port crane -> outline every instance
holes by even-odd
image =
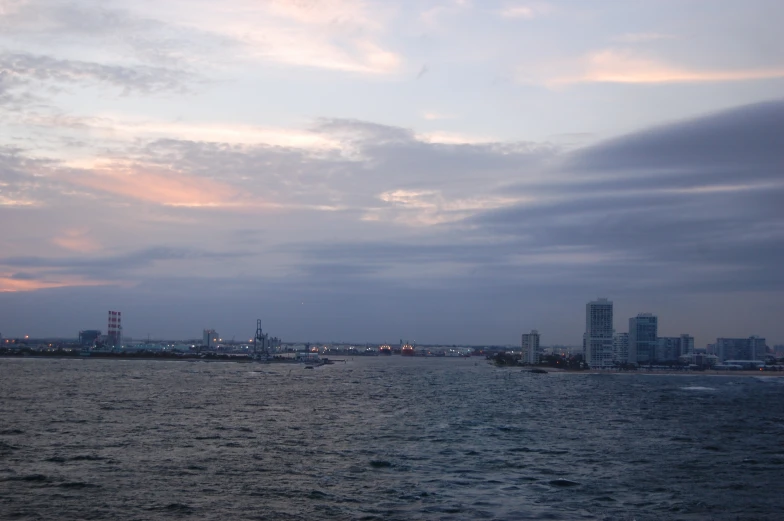
[[[280,347],[280,339],[276,337],[270,337],[268,333],[264,333],[261,326],[261,319],[257,319],[255,335],[253,341],[253,358],[258,359],[267,359],[270,354],[270,348],[276,347]]]
[[[256,328],[253,347],[254,358],[257,358],[261,356],[267,357],[269,355],[267,347],[267,342],[268,334],[263,333],[261,325],[261,319],[257,319]]]

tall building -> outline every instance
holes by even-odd
[[[533,330],[528,334],[522,334],[522,353],[524,361],[529,364],[536,364],[539,362],[540,346],[540,336],[537,330]]]
[[[720,361],[733,360],[765,360],[767,353],[765,339],[757,336],[752,336],[744,339],[740,338],[718,338],[715,346],[716,354]]]
[[[621,364],[625,364],[628,363],[629,351],[629,333],[616,333],[613,338],[613,360]]]
[[[681,337],[658,337],[656,346],[654,359],[660,362],[673,361],[679,360],[680,352],[680,345]]]
[[[217,332],[213,329],[204,329],[203,332],[203,339],[202,344],[208,347],[212,347],[216,346],[219,340],[219,336]]]
[[[690,335],[686,334],[680,334],[680,356],[687,355],[692,355],[694,352],[694,337]]]
[[[634,317],[629,319],[629,362],[638,364],[651,363],[656,359],[656,353],[658,329],[658,318],[650,313],[641,313]]]
[[[583,354],[585,362],[591,367],[613,367],[613,303],[604,297],[586,304],[586,327],[583,342]]]

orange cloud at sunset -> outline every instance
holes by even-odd
[[[78,287],[95,286],[109,285],[108,281],[88,280],[78,277],[68,277],[56,280],[20,279],[15,278],[9,273],[0,273],[0,293],[6,293],[36,291],[36,290],[80,286]]]
[[[582,62],[583,73],[577,76],[556,78],[550,84],[597,83],[657,84],[672,83],[722,82],[745,81],[784,77],[784,68],[740,69],[728,69],[716,70],[684,68],[651,58],[637,55],[627,50],[607,49],[588,55]]]
[[[240,191],[229,185],[207,178],[139,166],[110,165],[88,171],[84,171],[69,177],[69,181],[80,186],[129,198],[169,206],[218,208],[244,206]]]

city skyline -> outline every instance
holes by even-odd
[[[389,342],[402,337],[424,343],[519,345],[521,333],[537,329],[547,344],[578,345],[584,332],[583,306],[598,294],[615,301],[615,330],[642,311],[656,314],[661,336],[693,335],[698,346],[721,338],[765,337],[771,345],[784,343],[784,213],[780,209],[784,194],[784,47],[779,33],[784,4],[776,0],[685,2],[450,0],[386,2],[368,0],[183,2],[60,0],[0,0],[0,331],[7,336],[71,336],[81,329],[103,329],[106,310],[121,310],[126,335],[188,338],[207,328],[250,338],[256,318],[282,339],[329,338]]]
[[[652,358],[661,359],[653,354],[674,347],[687,353],[693,353],[695,348],[704,349],[727,339],[746,341],[750,339],[761,339],[763,349],[765,345],[765,336],[754,333],[732,337],[724,336],[711,337],[702,344],[695,342],[694,336],[686,332],[660,336],[658,328],[658,315],[648,312],[641,312],[628,319],[627,331],[615,327],[616,321],[627,322],[614,314],[614,302],[606,297],[599,297],[585,304],[585,326],[582,343],[582,354],[592,356],[588,349],[591,338],[598,341],[600,349],[605,354],[594,364],[607,366],[611,362],[644,363]],[[80,342],[83,333],[89,335],[100,335],[112,345],[117,343],[116,338],[137,342],[141,340],[153,339],[157,341],[198,341],[200,337],[204,345],[211,343],[245,343],[244,335],[233,332],[223,335],[213,328],[205,328],[195,336],[136,335],[126,335],[119,326],[121,311],[109,311],[106,330],[86,328],[77,332]],[[580,349],[580,342],[556,342],[540,344],[540,332],[535,329],[522,333],[522,351],[527,359],[532,359],[540,347],[562,346]],[[395,344],[386,339],[321,338],[284,338],[284,344],[316,342],[347,344]],[[475,343],[440,341],[426,341],[406,340],[414,345],[455,345],[476,346],[499,345],[514,347],[514,342],[493,342]],[[27,339],[46,338],[72,338],[68,335],[56,335],[42,336],[28,333],[23,335],[6,335],[5,338]],[[769,347],[782,344],[778,342],[770,342]],[[612,322],[612,330],[607,329],[608,322]],[[668,341],[665,345],[659,344],[661,340]],[[591,336],[591,330],[599,332]],[[0,330],[0,340],[4,336]],[[253,342],[252,336],[247,342]],[[400,346],[404,343],[401,337]]]

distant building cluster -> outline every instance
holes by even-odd
[[[758,336],[751,336],[747,338],[718,338],[715,344],[710,344],[707,349],[699,352],[695,349],[694,337],[689,334],[682,334],[678,336],[659,336],[658,317],[651,313],[640,313],[628,319],[628,332],[617,332],[614,328],[614,315],[613,302],[606,298],[599,298],[586,304],[585,325],[582,347],[582,355],[585,365],[594,368],[607,368],[623,366],[639,367],[666,364],[674,364],[735,369],[742,368],[756,368],[763,364],[769,353],[765,339]],[[541,355],[539,332],[535,330],[522,335],[522,361],[529,364],[537,364]],[[784,346],[776,346],[774,350],[777,356],[784,356]]]
[[[726,361],[755,362],[763,362],[767,354],[765,339],[755,336],[747,338],[719,338],[711,353],[700,354],[700,359],[696,360],[694,337],[688,334],[682,334],[676,337],[659,337],[658,326],[658,317],[651,313],[641,313],[629,319],[628,332],[616,332],[613,328],[613,303],[605,297],[586,303],[586,327],[583,339],[583,358],[590,367],[603,368],[625,365],[640,366],[675,362],[692,363],[699,361],[701,365],[712,365]]]

